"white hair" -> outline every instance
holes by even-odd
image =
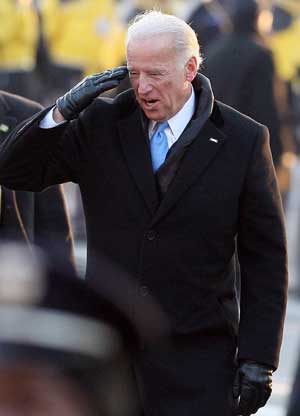
[[[185,65],[192,56],[196,56],[198,68],[201,66],[203,60],[200,52],[200,48],[196,34],[192,28],[184,21],[176,16],[163,13],[161,11],[149,10],[135,17],[135,18],[128,28],[126,40],[126,50],[131,40],[138,39],[148,38],[155,35],[162,34],[169,34],[174,36],[174,44],[176,52],[181,64]]]

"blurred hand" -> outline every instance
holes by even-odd
[[[236,415],[249,416],[257,412],[257,410],[265,405],[271,394],[272,390],[272,375],[273,371],[271,368],[252,361],[245,361],[240,364],[235,377],[233,388],[233,394],[236,399],[240,398]]]
[[[83,110],[100,94],[119,85],[120,81],[127,75],[127,66],[120,66],[111,70],[107,70],[103,72],[91,75],[86,77],[63,96],[57,99],[56,104],[59,111],[66,120],[70,120],[76,118],[82,110]]]

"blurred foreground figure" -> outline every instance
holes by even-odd
[[[72,232],[68,216],[64,193],[62,186],[54,186],[41,193],[35,194],[31,192],[19,192],[10,190],[0,186],[0,240],[7,239],[12,240],[25,241],[29,244],[36,244],[42,246],[60,245],[61,254],[73,262],[73,243]],[[15,126],[36,113],[42,110],[42,106],[36,102],[0,90],[0,143],[4,142]]]
[[[128,359],[128,352],[141,334],[122,306],[105,295],[89,288],[85,282],[75,277],[69,268],[62,267],[57,258],[55,262],[35,248],[31,253],[26,246],[14,244],[0,245],[0,416],[136,416],[139,408],[132,373]],[[140,314],[156,312],[156,306],[148,300],[140,304]],[[142,329],[150,335],[161,335],[158,322],[156,334],[146,326]],[[130,293],[130,284],[128,280],[127,293]],[[129,303],[135,299],[127,298]]]

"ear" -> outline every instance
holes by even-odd
[[[197,64],[197,60],[195,56],[192,56],[187,62],[185,67],[186,79],[187,81],[192,82],[196,76],[198,67]]]

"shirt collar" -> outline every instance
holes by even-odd
[[[192,91],[190,96],[184,105],[174,116],[167,120],[172,133],[176,141],[178,139],[187,125],[191,119],[195,111],[196,102],[194,89],[192,86]],[[156,121],[150,120],[149,125],[149,137],[152,137],[153,132],[157,123]]]

